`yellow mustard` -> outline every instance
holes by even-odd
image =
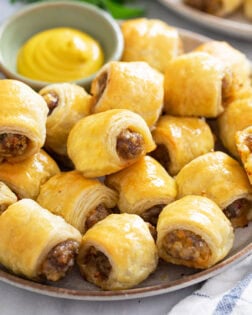
[[[104,55],[100,44],[93,38],[87,34],[76,29],[64,27],[50,29],[39,33],[30,38],[19,51],[17,61],[17,69],[18,73],[26,77],[37,80],[49,82],[63,82],[77,80],[91,75],[99,69],[104,64]]]

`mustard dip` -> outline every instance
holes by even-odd
[[[77,80],[91,75],[97,71],[104,63],[104,55],[100,45],[94,38],[85,33],[75,29],[64,27],[59,27],[41,32],[30,38],[19,51],[17,61],[17,70],[19,74],[32,79],[49,82],[63,82]]]

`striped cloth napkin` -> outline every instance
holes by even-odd
[[[239,315],[252,315],[252,253],[242,261],[224,272],[208,280],[202,285],[201,289],[197,290],[174,306],[168,315],[202,315]]]

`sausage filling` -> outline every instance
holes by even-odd
[[[6,204],[1,204],[0,207],[0,214],[4,212],[8,207],[10,205]]]
[[[127,160],[134,159],[144,154],[144,140],[141,134],[140,134],[129,129],[125,129],[119,135],[118,134],[116,147],[117,153],[121,158]]]
[[[141,214],[141,216],[144,220],[145,221],[150,223],[155,226],[156,226],[158,218],[159,215],[162,210],[165,206],[165,204],[158,204],[160,205],[156,205],[146,210],[145,211],[145,212]]]
[[[67,271],[74,265],[74,261],[77,254],[79,246],[78,242],[71,240],[67,240],[57,245],[53,248],[51,250],[42,264],[41,269],[39,275],[43,278],[45,278],[50,281],[56,281],[64,277]]]
[[[107,72],[103,72],[98,78],[98,91],[96,96],[95,94],[95,101],[98,102],[102,95],[105,89],[107,84],[108,76]]]
[[[157,231],[155,227],[151,224],[148,222],[146,222],[148,226],[148,228],[150,232],[152,237],[153,237],[154,241],[158,240],[157,239]]]
[[[29,140],[26,136],[17,134],[8,133],[4,133],[0,135],[0,154],[1,156],[6,158],[11,157],[21,156],[26,150],[29,144]]]
[[[248,148],[249,148],[250,152],[252,152],[252,134],[249,134],[245,139],[245,143]]]
[[[103,219],[113,212],[103,204],[99,204],[94,210],[90,211],[89,215],[85,223],[85,231],[92,227],[95,224],[99,221]]]
[[[208,261],[211,255],[211,251],[206,242],[198,235],[188,230],[177,229],[168,233],[164,239],[163,246],[167,254],[175,258],[197,263],[203,265]]]
[[[217,1],[209,0],[185,0],[184,2],[190,6],[191,6],[201,11],[206,12],[212,14],[218,14],[218,13],[222,8],[222,0]]]
[[[109,277],[112,267],[109,261],[109,260],[105,254],[98,250],[93,246],[90,246],[85,255],[83,262],[85,266],[85,273],[89,275],[87,276],[96,280],[106,281]]]
[[[168,171],[170,163],[170,157],[169,152],[164,144],[157,144],[157,146],[155,150],[151,152],[151,154],[150,155],[155,159]]]
[[[227,217],[232,223],[235,227],[241,227],[247,225],[248,223],[247,215],[249,210],[251,207],[251,202],[244,198],[243,198],[236,200],[224,209],[223,210],[224,213]]]
[[[46,102],[49,110],[48,115],[48,116],[52,114],[53,110],[58,106],[59,101],[59,97],[57,93],[53,91],[52,91],[42,94],[42,96]]]

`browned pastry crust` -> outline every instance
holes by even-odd
[[[234,159],[224,152],[218,151],[207,153],[194,159],[181,169],[176,177],[176,181],[178,189],[178,198],[188,195],[198,195],[207,197],[217,203],[232,223],[234,227],[243,227],[247,225],[251,217],[252,191],[246,173],[240,164]]]
[[[249,88],[251,83],[251,66],[250,62],[244,53],[235,48],[228,43],[224,41],[209,41],[202,44],[195,49],[195,51],[199,51],[208,53],[213,56],[220,60],[226,68],[226,72],[230,71],[232,74],[232,79],[230,91],[230,95],[227,98],[228,102],[232,101],[240,91],[242,89]]]
[[[4,182],[20,199],[25,198],[30,198],[35,200],[39,193],[41,185],[45,183],[49,178],[60,172],[59,168],[57,164],[42,148],[39,152],[30,157],[23,161],[13,164],[8,162],[4,162],[0,164],[0,180]]]
[[[252,1],[250,0],[244,0],[243,9],[244,14],[246,18],[248,18],[251,22],[252,18]]]
[[[81,234],[72,226],[68,224],[59,216],[54,215],[47,210],[41,207],[34,201],[30,199],[23,199],[8,207],[0,217],[0,263],[15,274],[20,275],[32,280],[41,281],[45,280],[56,281],[65,276],[67,271],[71,268],[78,250],[81,239]]]
[[[249,126],[249,127],[237,132],[235,136],[235,139],[237,150],[243,166],[247,174],[247,175],[251,185],[252,183],[252,126]]]
[[[156,226],[158,216],[164,206],[173,201],[177,194],[177,190],[175,181],[156,160],[149,156],[145,156],[132,165],[121,171],[107,176],[105,182],[108,186],[118,191],[119,195],[118,207],[122,213],[131,213],[140,215],[145,220]]]
[[[108,63],[101,69],[92,82],[91,88],[93,112],[96,113],[102,112],[111,109],[128,109],[138,114],[143,117],[149,127],[153,127],[158,119],[161,113],[163,105],[163,74],[151,67],[148,63],[139,61],[133,62],[112,61]]]
[[[184,0],[184,3],[194,8],[204,12],[218,16],[226,16],[233,13],[240,6],[242,2],[242,0]]]
[[[242,130],[252,125],[252,98],[250,94],[251,92],[245,90],[243,96],[240,96],[228,105],[223,114],[219,116],[217,120],[218,126],[218,134],[220,139],[227,150],[235,157],[239,159],[239,154],[237,150],[235,137],[237,132]]]
[[[183,53],[183,44],[178,29],[169,25],[163,21],[155,19],[139,18],[126,20],[121,23],[121,28],[124,39],[124,49],[122,57],[122,61],[144,61],[154,68],[163,73],[165,72],[165,69],[170,60]]]
[[[166,69],[164,80],[164,110],[166,114],[178,116],[190,116],[214,118],[220,115],[224,110],[225,103],[229,97],[232,86],[232,73],[227,71],[224,65],[219,59],[204,52],[191,52],[172,59]]]
[[[143,156],[155,148],[155,144],[150,131],[144,119],[139,115],[131,111],[123,109],[112,109],[103,112],[91,115],[81,119],[72,129],[69,135],[67,144],[69,156],[73,162],[77,170],[81,171],[85,177],[96,177],[103,176],[114,173],[134,163]]]
[[[41,187],[39,196],[38,196],[37,201],[40,205],[53,213],[61,216],[69,223],[78,229],[82,234],[93,225],[104,218],[111,213],[113,208],[116,206],[118,198],[117,193],[111,189],[107,187],[97,179],[87,179],[79,171],[71,171],[69,172],[62,172],[52,177]]]
[[[170,204],[164,208],[159,217],[157,227],[157,246],[160,257],[166,261],[171,263],[195,268],[204,269],[208,268],[215,264],[226,256],[229,252],[233,245],[234,237],[233,229],[229,221],[225,216],[220,208],[211,200],[203,196],[190,195],[182,198]]]
[[[81,243],[80,250],[77,260],[81,273],[85,279],[105,290],[116,290],[132,288],[144,280],[156,269],[158,261],[157,249],[147,223],[142,220],[137,214],[111,214],[88,230],[84,235]]]
[[[0,100],[1,104],[0,119],[0,160],[6,160],[13,163],[24,160],[29,157],[38,152],[44,144],[46,136],[46,119],[48,111],[48,108],[44,99],[27,85],[17,80],[3,79],[0,82]]]
[[[90,114],[91,110],[91,96],[80,86],[70,83],[58,83],[48,85],[39,91],[39,93],[45,100],[49,109],[46,125],[46,148],[61,156],[67,156],[67,151],[66,144],[68,135],[74,124],[80,119]]]
[[[0,180],[0,216],[8,207],[9,206],[17,201],[17,197],[9,188],[9,187],[2,182]]]
[[[155,142],[158,147],[150,153],[154,158],[158,160],[167,171],[172,175],[176,175],[180,170],[184,166],[189,162],[198,156],[213,150],[215,144],[214,137],[206,121],[203,119],[195,117],[178,117],[167,115],[163,115],[159,120],[156,126],[152,133]]]

